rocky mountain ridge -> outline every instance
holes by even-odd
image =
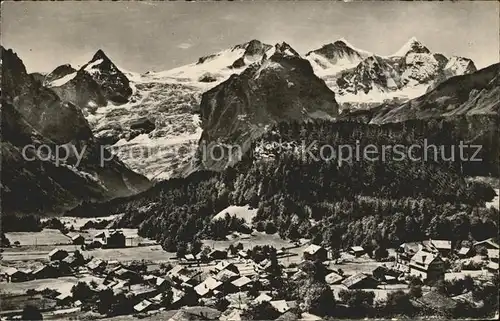
[[[301,57],[292,47],[285,43],[278,43],[274,48],[270,56],[265,55],[260,62],[253,64],[238,75],[233,75],[227,80],[203,94],[200,106],[201,122],[203,130],[200,142],[201,152],[201,168],[221,170],[237,161],[239,155],[232,155],[231,146],[240,146],[242,154],[246,152],[254,140],[267,130],[269,125],[282,121],[305,121],[316,118],[333,119],[338,115],[338,105],[335,100],[335,94],[315,75],[309,62]],[[227,147],[221,160],[212,156],[210,152],[215,145],[219,148]]]
[[[4,213],[57,213],[85,201],[101,201],[116,197],[129,195],[142,191],[150,186],[150,182],[144,177],[132,171],[116,158],[111,156],[95,139],[80,107],[69,101],[62,100],[57,93],[50,88],[44,86],[40,80],[27,72],[22,60],[11,50],[2,49],[2,142],[2,205]],[[58,160],[55,154],[57,150],[62,151]],[[101,165],[102,157],[110,159]],[[79,159],[75,153],[82,154]]]

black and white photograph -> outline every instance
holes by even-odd
[[[104,321],[267,320],[499,320],[500,86],[500,1],[256,1],[1,1],[0,24],[1,56],[0,249],[0,320],[100,320]]]

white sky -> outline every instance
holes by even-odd
[[[347,3],[322,1],[274,2],[169,2],[156,3],[134,2],[24,2],[2,2],[1,31],[3,45],[16,51],[30,71],[52,71],[56,66],[66,63],[85,63],[100,47],[120,66],[131,71],[164,70],[196,61],[200,57],[254,39],[273,44],[284,40],[299,52],[304,53],[343,37],[357,47],[382,55],[391,54],[401,47],[410,37],[415,36],[432,51],[472,58],[478,69],[499,61],[499,1],[419,2],[378,2],[368,1]]]

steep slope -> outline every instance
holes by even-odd
[[[98,107],[107,105],[108,101],[114,104],[122,104],[126,103],[132,94],[132,90],[129,79],[116,66],[105,54],[102,50],[98,50],[89,62],[77,70],[69,65],[61,65],[45,77],[44,85],[50,88],[59,95],[62,100],[68,101],[92,112]]]
[[[464,75],[453,77],[436,86],[434,89],[423,95],[391,109],[380,109],[373,117],[371,122],[377,124],[393,122],[399,122],[411,119],[421,119],[459,115],[473,115],[478,114],[485,115],[498,116],[500,103],[500,64],[495,64],[478,71]]]
[[[133,84],[135,91],[128,103],[117,106],[110,104],[105,107],[99,107],[93,113],[88,113],[86,117],[98,141],[102,144],[109,145],[116,152],[118,157],[133,170],[144,175],[153,180],[161,180],[170,178],[174,172],[188,164],[190,159],[194,152],[201,134],[201,129],[199,125],[199,117],[194,112],[199,109],[200,96],[207,84],[200,85],[188,83],[178,83],[172,80],[162,81],[158,79],[152,79],[145,75],[141,77],[135,77]]]
[[[189,163],[197,147],[201,134],[200,119],[198,113],[202,93],[222,82],[232,74],[240,73],[253,63],[260,61],[267,51],[268,55],[274,48],[255,39],[215,54],[202,57],[195,63],[166,71],[138,74],[119,68],[130,81],[133,88],[133,94],[127,103],[117,106],[112,104],[88,110],[86,117],[96,137],[101,143],[111,145],[121,159],[132,169],[154,180],[162,180],[178,175]]]
[[[2,46],[2,97],[6,102],[11,102],[23,117],[35,128],[43,135],[57,142],[66,142],[72,139],[86,140],[91,138],[92,134],[80,109],[70,102],[63,102],[59,98],[53,91],[45,87],[28,74],[22,61],[12,50],[6,50]]]
[[[399,66],[391,64],[388,60],[375,56],[370,56],[363,60],[354,68],[352,73],[347,76],[345,74],[337,80],[340,95],[349,93],[354,95],[361,94],[365,94],[377,92],[382,92],[387,89],[392,90],[397,90],[402,88],[403,84],[400,73]]]
[[[91,75],[94,80],[98,83],[102,90],[105,97],[111,102],[119,104],[126,103],[132,94],[132,90],[128,79],[105,54],[102,50],[98,50],[90,61],[80,69]]]
[[[133,172],[117,159],[113,157],[96,142],[80,108],[69,102],[62,101],[52,90],[45,87],[37,80],[27,73],[23,63],[13,51],[2,48],[2,138],[2,191],[5,201],[5,213],[18,212],[30,212],[53,213],[74,205],[83,200],[106,200],[114,197],[134,194],[150,186],[149,180]],[[71,150],[82,154],[81,161],[78,165],[76,154],[70,152],[67,159],[57,163],[55,155],[58,146],[64,146]],[[21,156],[24,148],[28,156],[39,156],[29,160]],[[43,145],[43,152],[35,155],[36,148]],[[101,166],[102,156],[111,159]],[[61,157],[66,156],[66,151],[60,147]]]
[[[391,55],[391,57],[404,57],[409,54],[411,53],[424,54],[429,54],[430,52],[431,51],[420,42],[418,40],[416,37],[411,37],[400,49]]]
[[[44,77],[44,85],[48,86],[49,87],[58,86],[65,83],[66,82],[71,79],[76,75],[77,70],[73,68],[70,64],[65,64],[55,68],[55,69]]]
[[[2,209],[5,214],[30,212],[50,213],[58,212],[79,204],[82,200],[103,200],[106,193],[104,187],[83,172],[77,170],[70,165],[58,166],[52,161],[43,161],[37,158],[35,149],[28,149],[23,157],[23,150],[25,146],[32,145],[36,147],[43,145],[52,147],[56,144],[39,133],[28,124],[10,103],[2,102],[2,138],[1,142],[2,162],[2,178],[1,182],[2,190]]]
[[[472,60],[467,58],[453,56],[448,60],[443,61],[445,64],[439,75],[433,80],[427,89],[428,92],[433,89],[442,82],[447,79],[457,75],[469,74],[477,71],[476,67]]]
[[[286,43],[276,44],[273,54],[269,57],[264,57],[260,63],[253,64],[239,75],[233,75],[226,81],[203,94],[200,109],[203,131],[197,156],[198,165],[202,168],[218,170],[222,169],[238,160],[232,148],[237,146],[239,152],[245,153],[254,139],[260,136],[270,125],[280,121],[305,121],[316,118],[333,119],[338,115],[338,106],[335,100],[335,94],[327,88],[324,82],[315,75],[309,62],[303,59]],[[224,150],[223,155],[212,155],[212,151],[220,148]]]
[[[79,70],[57,79],[56,79],[48,83],[48,86],[59,96],[61,100],[71,102],[76,105],[81,107],[85,111],[93,112],[97,107],[106,106],[108,102],[101,89],[101,88],[88,73],[83,70]]]

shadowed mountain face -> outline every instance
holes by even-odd
[[[31,76],[27,74],[25,67],[23,63],[12,50],[6,50],[2,48],[2,98],[8,102],[11,102],[21,115],[24,118],[43,135],[56,142],[66,142],[72,139],[78,139],[85,140],[91,138],[92,134],[84,117],[80,109],[70,102],[63,102],[59,98],[53,91],[45,87]]]
[[[329,90],[323,81],[313,74],[313,70],[308,61],[301,58],[296,51],[285,43],[275,45],[274,51],[270,57],[264,57],[261,62],[252,65],[239,75],[232,75],[229,79],[203,94],[200,109],[203,132],[199,145],[206,146],[210,151],[213,145],[238,145],[244,153],[249,147],[252,141],[266,131],[268,126],[279,121],[305,121],[316,118],[333,119],[338,115],[338,106],[335,100],[335,94]],[[203,168],[220,169],[231,163],[219,162],[204,156],[201,161]]]
[[[76,205],[82,201],[106,200],[118,196],[124,196],[139,192],[150,186],[149,180],[133,172],[97,144],[89,126],[80,108],[72,103],[61,100],[57,94],[27,73],[23,63],[12,50],[2,49],[2,197],[4,214],[26,212],[55,213]],[[54,157],[58,146],[65,146],[70,151],[66,160],[58,163]],[[111,159],[101,166],[102,156]],[[74,151],[82,155],[79,165]],[[66,149],[60,148],[62,158],[66,156]],[[44,148],[36,155],[39,146]]]
[[[49,84],[52,82],[72,74],[76,72],[77,70],[73,68],[70,64],[66,64],[57,67],[51,72],[44,77],[44,82],[45,84]]]
[[[102,90],[105,97],[112,102],[119,104],[126,103],[132,94],[132,90],[129,84],[130,83],[128,79],[105,54],[102,50],[98,50],[88,64],[84,65],[81,69],[91,75],[94,80],[98,83]]]
[[[91,111],[100,106],[106,106],[109,101],[116,104],[121,104],[126,103],[132,94],[132,90],[128,79],[105,54],[102,50],[98,50],[91,60],[77,71],[68,64],[59,66],[45,77],[44,81],[44,85],[52,88],[62,100],[71,102],[83,108],[91,110]]]

